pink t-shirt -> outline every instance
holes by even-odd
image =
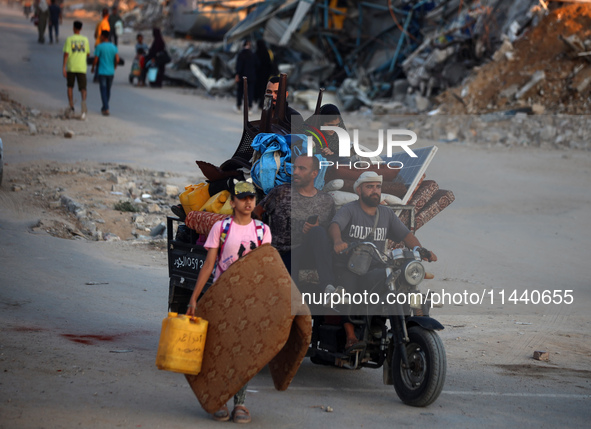
[[[219,255],[218,262],[214,275],[214,281],[234,262],[257,247],[258,242],[255,223],[253,219],[248,225],[240,225],[232,221],[226,238],[223,250],[223,254]],[[213,226],[204,245],[206,249],[220,248],[220,235],[223,221],[218,221]],[[271,235],[269,225],[264,225],[264,231],[262,244],[271,243]]]

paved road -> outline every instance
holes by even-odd
[[[193,91],[178,89],[166,89],[134,88],[127,81],[134,54],[134,43],[120,44],[120,56],[126,60],[125,66],[117,69],[112,89],[111,106],[111,117],[103,118],[100,114],[101,103],[98,84],[89,83],[88,92],[89,125],[92,131],[76,137],[76,146],[64,146],[64,138],[47,137],[47,146],[59,146],[62,153],[51,155],[74,161],[89,158],[89,148],[93,153],[92,158],[143,165],[154,169],[199,174],[194,159],[201,159],[220,163],[231,156],[236,148],[242,132],[241,116],[231,110],[233,103],[228,99],[203,99],[190,95]],[[13,97],[25,104],[56,115],[67,106],[66,84],[61,74],[63,40],[71,33],[71,21],[65,20],[60,29],[61,35],[60,44],[37,44],[35,28],[14,10],[3,8],[0,23],[3,35],[1,44],[4,48],[0,54],[0,87],[8,89]],[[94,24],[85,22],[82,33],[88,37],[92,48]],[[116,129],[124,121],[127,131],[117,134],[109,132],[114,124]],[[80,97],[76,88],[75,94],[77,113],[80,108]],[[122,39],[133,41],[133,35],[127,35]],[[5,144],[10,148],[10,137]],[[25,158],[15,158],[16,163]]]
[[[160,323],[166,311],[167,275],[163,254],[132,250],[128,246],[69,241],[29,233],[26,212],[15,221],[16,207],[1,206],[0,217],[0,428],[114,427],[177,428],[214,426],[200,408],[181,375],[156,371],[154,359]],[[443,394],[435,404],[423,410],[402,405],[391,388],[381,385],[381,370],[348,371],[316,366],[306,360],[288,392],[274,393],[269,374],[265,370],[250,383],[249,404],[254,416],[253,427],[294,428],[424,426],[451,427],[587,427],[590,417],[591,394],[589,370],[525,372],[505,366],[479,365],[480,350],[458,347],[461,326],[441,333],[449,350],[448,376]],[[231,155],[241,133],[240,118],[231,112],[231,102],[193,96],[176,89],[153,90],[132,88],[127,82],[127,65],[116,77],[110,118],[101,118],[98,88],[90,83],[88,127],[94,130],[69,141],[58,137],[32,137],[19,140],[13,136],[2,137],[11,163],[48,158],[66,162],[81,160],[130,163],[147,168],[198,175],[192,160],[197,158],[219,163]],[[22,103],[55,113],[65,106],[65,83],[60,74],[61,46],[37,45],[34,28],[15,10],[0,9],[0,84]],[[444,231],[438,236],[426,227],[427,235],[433,237],[434,248],[443,248],[451,237]],[[471,194],[470,184],[457,175],[451,177],[453,188]],[[582,270],[575,270],[568,280],[583,286]],[[132,59],[131,45],[121,47],[123,58]],[[469,268],[458,266],[448,269],[454,277]],[[466,223],[468,233],[480,233],[476,224]],[[320,411],[322,404],[335,408],[333,414]],[[485,283],[494,281],[493,270],[485,275]],[[61,33],[68,34],[70,23],[66,20]],[[124,129],[123,135],[113,134],[111,128]],[[83,32],[88,36],[92,30],[87,24]],[[473,169],[485,167],[487,159]],[[455,154],[441,154],[443,160]],[[519,337],[508,344],[518,345]],[[510,266],[511,257],[502,263]]]

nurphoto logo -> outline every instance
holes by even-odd
[[[351,147],[359,158],[374,158],[380,156],[383,152],[385,145],[386,151],[386,156],[391,159],[394,147],[401,148],[411,157],[415,158],[418,156],[408,147],[417,142],[417,136],[414,131],[402,129],[396,129],[378,130],[378,147],[373,151],[363,147],[359,144],[358,129],[353,130],[353,144],[351,144],[351,139],[349,133],[342,128],[334,126],[320,126],[321,131],[333,131],[337,134],[339,143],[339,149],[338,156],[342,158],[351,158]],[[367,169],[374,165],[379,168],[398,169],[403,168],[403,163],[399,161],[392,161],[372,164],[368,161],[362,160],[346,163],[341,163],[337,161],[320,161],[321,167],[335,166],[335,168],[344,167],[351,169],[358,169],[362,170]],[[308,136],[307,153],[308,156],[313,156],[313,150],[314,146],[312,136]],[[410,139],[399,140],[394,137],[409,137]]]

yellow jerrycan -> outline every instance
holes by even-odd
[[[161,370],[166,370],[185,374],[198,375],[201,369],[204,347],[205,346],[208,323],[207,321],[198,317],[193,318],[185,315],[177,315],[179,313],[169,312],[168,317],[163,320],[156,360],[156,366]]]
[[[184,210],[186,215],[191,211],[197,211],[207,202],[210,197],[209,192],[209,183],[201,183],[194,185],[189,185],[185,187],[185,191],[179,195],[179,199]]]
[[[199,210],[209,212],[216,213],[220,213],[225,204],[230,198],[230,194],[227,190],[223,190],[216,194],[211,197]]]

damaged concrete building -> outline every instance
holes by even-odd
[[[556,8],[577,2],[547,2],[543,0],[369,0],[360,2],[343,0],[233,1],[194,1],[176,0],[170,6],[176,32],[208,39],[209,43],[197,42],[173,55],[176,60],[167,73],[171,79],[202,87],[211,93],[231,93],[234,89],[233,81],[236,57],[242,41],[264,39],[281,71],[289,74],[290,92],[303,103],[314,103],[316,90],[324,86],[344,110],[355,110],[362,106],[390,111],[395,108],[408,112],[422,112],[433,108],[437,101],[435,97],[451,88],[463,87],[480,67],[490,62],[513,61],[517,55],[513,45],[524,38]],[[465,104],[466,89],[453,91],[447,98]],[[586,51],[584,37],[580,41],[578,52]],[[516,89],[515,94],[524,87],[525,82]]]

